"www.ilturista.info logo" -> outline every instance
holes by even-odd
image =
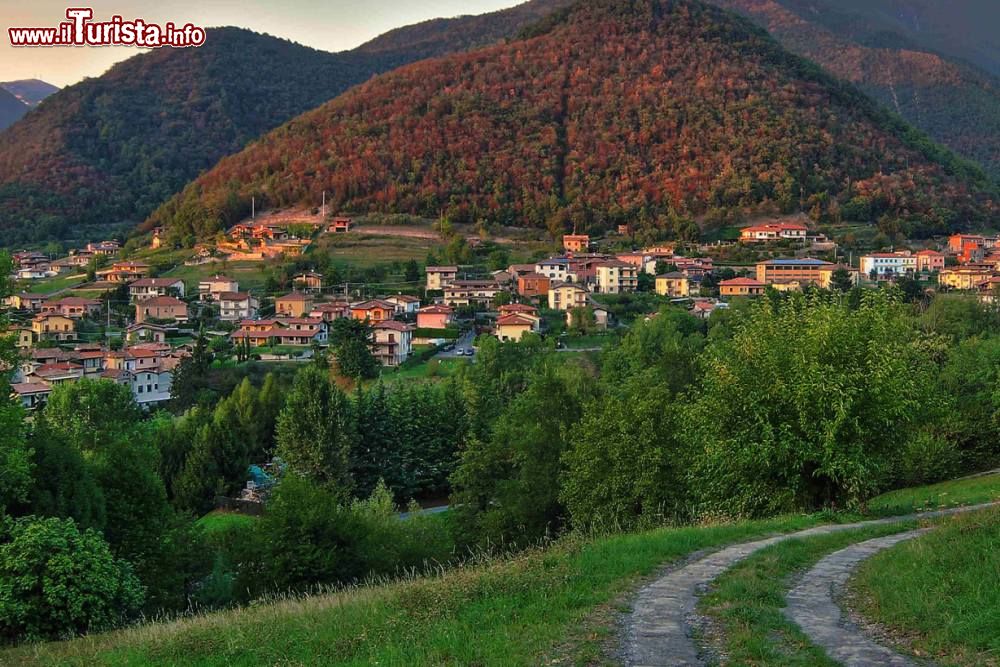
[[[92,22],[93,8],[67,8],[66,15],[68,21],[62,22],[56,27],[19,28],[15,27],[8,28],[11,46],[98,46],[119,45],[152,48],[201,46],[206,40],[206,30],[189,23],[183,26],[177,26],[171,22],[161,25],[149,23],[141,19],[127,21],[117,15],[104,22]]]

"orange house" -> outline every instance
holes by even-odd
[[[563,245],[566,252],[585,252],[589,249],[590,243],[590,239],[589,235],[582,235],[573,234],[571,235],[563,235]]]
[[[373,324],[377,324],[385,321],[390,320],[394,317],[396,308],[395,304],[379,300],[373,300],[351,305],[351,311],[352,317],[357,320],[368,320]]]
[[[521,296],[530,297],[547,296],[551,283],[550,279],[546,276],[538,273],[532,272],[518,277],[518,292]]]
[[[275,311],[279,316],[296,317],[302,317],[308,314],[312,310],[314,303],[314,298],[310,295],[298,292],[293,292],[277,299],[275,303]]]
[[[737,278],[720,282],[720,295],[723,297],[735,297],[760,296],[764,294],[766,289],[765,283],[749,278]]]
[[[420,309],[417,313],[416,323],[418,329],[445,329],[454,321],[454,311],[451,307],[439,305],[432,305]]]

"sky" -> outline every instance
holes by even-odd
[[[63,87],[90,76],[99,76],[112,65],[141,51],[130,47],[11,47],[7,31],[8,27],[53,27],[65,20],[66,7],[93,7],[95,20],[109,20],[115,13],[127,20],[140,18],[150,23],[166,24],[169,20],[181,26],[188,22],[201,27],[234,25],[288,39],[317,49],[336,51],[349,49],[391,29],[433,18],[483,13],[518,5],[522,0],[240,0],[132,0],[75,2],[71,0],[0,0],[0,81],[35,78]]]

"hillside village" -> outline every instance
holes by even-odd
[[[241,288],[239,281],[218,272],[195,283],[178,278],[154,277],[150,261],[121,259],[123,244],[113,240],[91,243],[60,259],[29,251],[15,253],[12,280],[24,287],[5,300],[24,360],[11,387],[26,409],[41,407],[54,385],[83,378],[106,378],[130,387],[138,404],[152,409],[170,400],[173,371],[192,352],[193,338],[200,332],[221,349],[239,350],[241,359],[304,361],[328,345],[331,324],[344,317],[368,324],[372,354],[384,368],[399,368],[415,357],[425,360],[466,340],[456,354],[474,356],[474,336],[491,335],[504,342],[518,342],[527,333],[602,332],[625,325],[605,298],[645,291],[705,319],[735,299],[761,297],[768,291],[842,290],[904,279],[918,281],[922,289],[967,292],[991,303],[1000,282],[1000,248],[997,237],[956,233],[935,247],[863,254],[851,264],[837,252],[837,244],[802,223],[782,221],[746,225],[732,242],[690,246],[670,243],[625,251],[600,251],[603,246],[623,244],[623,238],[594,239],[584,234],[566,234],[561,240],[563,253],[486,272],[482,265],[425,265],[423,284],[411,286],[407,293],[384,293],[357,301],[311,270],[294,275],[293,290],[279,294]],[[325,222],[278,214],[236,225],[215,246],[201,245],[187,264],[211,266],[219,260],[279,263],[305,254],[320,236],[357,234],[353,218],[333,215]],[[33,292],[30,286],[83,270],[93,279],[53,295]],[[717,262],[718,251],[737,246],[773,256],[750,265]],[[163,249],[162,229],[154,229],[149,244],[154,253]],[[810,255],[841,258],[828,262]]]

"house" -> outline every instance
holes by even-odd
[[[323,275],[319,273],[310,271],[299,274],[294,277],[293,282],[297,289],[311,293],[320,293],[323,287]]]
[[[89,299],[78,297],[67,297],[54,301],[48,301],[43,304],[41,310],[44,313],[57,313],[72,319],[81,319],[85,317],[93,317],[99,314],[101,307],[101,302],[93,299]]]
[[[239,282],[224,275],[216,275],[200,281],[198,287],[200,300],[204,301],[209,300],[217,300],[219,295],[223,293],[235,293],[239,292]]]
[[[342,318],[351,317],[351,309],[350,304],[343,302],[318,303],[310,312],[308,317],[321,319],[325,322],[329,323]]]
[[[861,274],[866,277],[870,277],[877,280],[912,274],[918,272],[918,257],[907,252],[898,252],[894,253],[878,253],[862,256],[859,265]]]
[[[323,320],[316,318],[278,318],[266,320],[246,320],[240,323],[240,329],[231,335],[231,339],[238,342],[245,340],[252,346],[258,347],[271,345],[296,346],[308,346],[314,344],[325,344],[328,339],[328,329],[326,324]]]
[[[132,282],[129,286],[129,290],[130,296],[133,301],[139,301],[152,298],[171,295],[183,298],[185,294],[185,285],[183,280],[170,278],[146,278]]]
[[[149,342],[165,343],[166,339],[167,328],[163,326],[149,323],[142,323],[129,326],[125,331],[126,341],[130,343]]]
[[[455,280],[444,289],[444,303],[452,307],[473,305],[486,306],[490,305],[498,294],[504,290],[493,280]]]
[[[87,350],[75,352],[75,361],[83,366],[84,376],[101,374],[103,372],[106,352],[100,349],[94,350]]]
[[[158,249],[162,247],[164,242],[163,233],[163,227],[157,227],[152,230],[151,248],[154,250]]]
[[[413,328],[401,322],[387,320],[375,325],[374,330],[374,355],[383,366],[394,367],[401,365],[410,356],[412,349]]]
[[[672,256],[662,260],[674,265],[678,271],[691,278],[700,279],[714,270],[714,264],[713,259],[708,257],[700,258],[693,258]]]
[[[734,279],[722,281],[719,285],[720,293],[721,297],[749,297],[760,296],[765,293],[767,285],[760,281],[749,278],[734,278]]]
[[[458,266],[428,266],[425,271],[426,275],[426,289],[433,291],[441,291],[457,278],[458,270]]]
[[[503,342],[519,342],[524,334],[534,331],[536,326],[536,320],[516,313],[512,313],[507,315],[502,315],[497,321],[495,332],[496,337]]]
[[[992,273],[989,269],[962,267],[946,269],[939,272],[938,277],[938,284],[943,287],[947,287],[956,290],[962,290],[969,291],[978,289],[979,285],[991,278]]]
[[[136,323],[140,324],[151,320],[164,321],[173,321],[186,322],[188,318],[188,308],[186,303],[172,296],[161,296],[143,300],[136,304]]]
[[[536,273],[536,264],[515,264],[508,267],[507,272],[512,276],[512,280],[516,280],[520,277],[527,274]]]
[[[593,314],[595,328],[599,330],[607,330],[612,322],[612,317],[610,311],[596,302],[590,301],[584,308]],[[579,312],[577,309],[566,311],[566,327],[574,327],[574,313]]]
[[[688,297],[690,293],[691,282],[687,276],[679,272],[672,272],[655,277],[655,290],[658,295],[674,298],[679,298]]]
[[[415,315],[420,308],[420,299],[413,296],[400,294],[391,296],[385,298],[384,301],[395,305],[397,314],[410,315]]]
[[[98,256],[111,256],[117,254],[121,249],[121,244],[116,241],[112,240],[110,241],[104,241],[96,243],[88,243],[86,250]]]
[[[929,249],[921,250],[916,253],[917,261],[917,270],[920,272],[937,272],[945,268],[945,258],[943,253]]]
[[[431,305],[418,310],[416,317],[416,325],[418,329],[426,329],[439,330],[448,328],[454,321],[454,311],[451,307],[442,305]]]
[[[950,252],[958,254],[970,248],[975,248],[985,250],[990,249],[997,245],[998,241],[997,237],[987,237],[982,235],[966,234],[953,234],[948,241],[948,248]]]
[[[819,286],[823,289],[833,289],[833,280],[834,274],[841,270],[846,272],[852,285],[859,285],[861,275],[859,270],[849,266],[841,264],[837,264],[821,269]]]
[[[14,294],[8,297],[4,302],[11,308],[33,312],[40,312],[45,301],[49,299],[49,295],[22,292],[18,294]]]
[[[767,223],[743,228],[740,234],[740,243],[763,243],[783,240],[798,241],[805,241],[808,233],[808,228],[804,225],[796,223]]]
[[[500,285],[508,288],[515,287],[515,276],[508,271],[504,270],[497,270],[491,272],[492,279]]]
[[[569,259],[564,257],[556,257],[539,261],[535,266],[535,272],[547,277],[553,282],[566,282],[569,277]]]
[[[222,292],[217,295],[219,306],[219,317],[220,321],[234,322],[258,317],[259,301],[249,293],[231,292]]]
[[[805,258],[801,259],[774,259],[756,264],[756,281],[769,285],[775,283],[799,282],[804,285],[808,284],[819,285],[821,281],[821,272],[826,268],[833,265],[832,263],[812,258]]]
[[[728,308],[728,303],[705,300],[701,300],[694,303],[691,310],[691,314],[697,318],[705,320],[709,319],[714,311]]]
[[[275,313],[280,316],[297,317],[302,317],[310,312],[314,305],[314,299],[312,295],[293,291],[293,292],[275,300]]]
[[[351,305],[351,315],[354,319],[364,321],[366,320],[373,324],[393,319],[396,313],[396,304],[382,300],[371,300]]]
[[[532,272],[519,276],[517,280],[517,291],[522,297],[531,298],[547,295],[552,281],[545,275],[532,271]]]
[[[596,265],[596,291],[600,293],[611,294],[630,293],[636,291],[638,285],[637,278],[637,267],[632,264],[618,260],[613,260],[600,263]]]
[[[513,314],[517,314],[528,317],[535,320],[540,323],[541,320],[538,314],[538,309],[532,305],[512,303],[503,305],[498,308],[499,314],[502,316]]]
[[[43,264],[33,267],[28,267],[19,269],[16,274],[18,279],[23,280],[42,280],[46,278],[53,277],[58,274],[47,264]]]
[[[346,233],[352,230],[353,224],[353,220],[348,217],[336,217],[331,219],[331,220],[327,227],[327,233]]]
[[[31,329],[36,340],[45,340],[66,341],[77,340],[74,320],[57,313],[43,313],[35,316],[32,320]]]
[[[22,350],[29,349],[33,346],[34,340],[33,332],[30,327],[26,327],[12,325],[8,327],[8,334],[15,336],[15,345],[17,348]]]
[[[151,267],[148,263],[131,261],[120,261],[113,264],[110,270],[98,271],[97,273],[98,277],[107,282],[116,283],[129,283],[139,279],[148,278],[151,271]]]
[[[586,306],[589,298],[589,292],[581,286],[570,283],[555,283],[550,289],[548,293],[548,304],[550,309],[556,310],[567,311],[577,308]]]
[[[585,252],[589,249],[590,243],[590,239],[589,235],[584,235],[572,234],[572,235],[563,235],[563,247],[566,252]]]
[[[33,371],[32,376],[36,381],[40,381],[51,386],[59,384],[74,382],[80,379],[84,376],[84,369],[81,364],[70,362],[56,362],[58,363],[45,364],[40,366]]]
[[[15,383],[10,385],[12,392],[12,397],[19,401],[26,410],[32,411],[44,406],[52,390],[50,386],[42,382],[36,381],[32,382]]]

